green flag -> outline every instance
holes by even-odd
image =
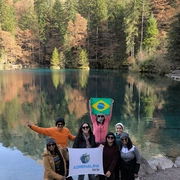
[[[92,110],[92,114],[97,114],[102,113],[106,115],[109,115],[110,114],[110,110],[112,102],[112,99],[110,98],[91,98],[90,101],[90,105]]]

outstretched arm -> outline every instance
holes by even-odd
[[[52,128],[43,128],[36,126],[32,124],[28,121],[26,123],[29,128],[34,131],[40,134],[48,136],[51,136],[52,132],[53,134]]]

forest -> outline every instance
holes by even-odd
[[[134,71],[147,72],[163,74],[171,70],[180,68],[180,1],[176,0],[82,0],[0,0],[0,69],[9,69],[15,66],[22,67],[48,67],[61,69],[64,68],[83,68],[126,69]]]

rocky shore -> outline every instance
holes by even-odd
[[[139,173],[139,178],[135,179],[138,180],[180,180],[180,157],[177,157],[175,161],[175,162],[161,155],[159,155],[148,161],[144,158],[142,157],[141,161],[141,165]]]

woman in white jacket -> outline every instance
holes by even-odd
[[[136,146],[133,145],[131,140],[128,134],[124,132],[123,132],[120,137],[122,142],[120,146],[120,163],[119,161],[120,166],[121,176],[121,180],[133,180],[138,177],[138,173],[140,166],[140,155],[139,151]]]

